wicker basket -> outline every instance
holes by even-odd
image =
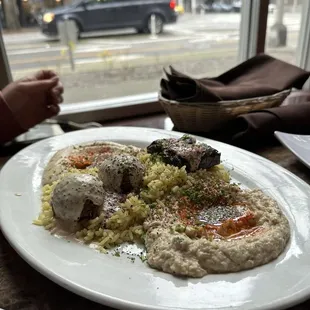
[[[233,119],[239,115],[252,111],[279,106],[290,93],[292,90],[287,90],[268,96],[240,100],[228,101],[224,101],[213,103],[181,103],[168,100],[162,97],[161,92],[159,95],[159,100],[165,111],[169,116],[177,129],[181,131],[192,132],[207,132],[218,129],[229,120]]]

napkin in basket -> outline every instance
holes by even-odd
[[[196,79],[179,72],[170,66],[171,73],[166,72],[167,78],[161,79],[161,93],[164,98],[180,102],[198,103],[199,102],[215,102],[227,100],[237,100],[265,96],[271,95],[287,89],[296,88],[301,89],[304,84],[309,77],[310,73],[298,67],[274,58],[265,54],[260,54],[246,61],[217,77]]]
[[[239,146],[246,147],[252,145],[263,145],[270,141],[274,140],[274,131],[281,131],[296,134],[310,134],[310,92],[296,92],[296,94],[292,93],[283,103],[280,107],[278,107],[251,112],[246,114],[240,115],[235,119],[231,121],[219,131],[215,132],[211,132],[207,134],[208,137]]]

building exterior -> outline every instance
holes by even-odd
[[[9,0],[11,1],[15,1],[18,12],[17,13],[20,25],[23,27],[29,27],[37,25],[36,18],[36,14],[43,10],[47,8],[51,8],[68,4],[73,0]],[[3,2],[4,0],[0,1],[0,17],[1,23],[3,28],[6,28],[6,17],[5,6]]]

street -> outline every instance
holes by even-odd
[[[190,67],[190,73],[198,75],[205,74],[206,66],[200,66],[198,62],[218,59],[209,74],[218,74],[232,66],[237,61],[240,18],[240,13],[223,13],[218,14],[193,15],[187,14],[180,16],[178,23],[165,26],[164,33],[155,38],[150,35],[143,34],[136,34],[132,29],[126,29],[121,31],[94,33],[83,35],[74,50],[74,60],[76,67],[76,72],[72,73],[66,49],[60,42],[47,39],[36,29],[14,34],[4,34],[4,40],[10,65],[15,79],[38,69],[49,67],[59,72],[67,82],[69,90],[77,85],[75,80],[78,75],[80,80],[88,73],[86,80],[90,86],[97,88],[98,72],[114,71],[113,81],[118,71],[120,75],[119,80],[127,80],[127,85],[130,81],[122,75],[128,73],[128,68],[157,66],[156,70],[147,69],[144,78],[151,80],[149,89],[144,92],[153,91],[154,83],[160,79],[159,73],[164,65],[187,62],[192,64],[196,63],[195,68]],[[288,29],[288,49],[296,50],[300,20],[300,13],[285,13],[284,22]],[[268,27],[274,23],[274,14],[269,14]],[[101,94],[96,95],[86,94],[92,96],[91,100],[101,98]],[[94,82],[89,82],[91,72],[96,77]],[[78,99],[69,96],[67,102],[73,102]],[[110,96],[117,96],[117,92],[112,91]],[[127,93],[132,95],[131,86]],[[137,93],[142,91],[137,88]],[[138,76],[141,78],[141,71]],[[127,95],[126,90],[123,95]]]

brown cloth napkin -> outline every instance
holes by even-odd
[[[310,134],[310,102],[304,102],[302,103],[295,103],[274,108],[261,110],[238,116],[237,118],[227,124],[221,131],[208,133],[208,137],[239,146],[245,146],[251,144],[263,144],[268,140],[274,139],[274,131],[280,131],[297,134]]]
[[[181,102],[216,102],[226,100],[234,100],[250,98],[271,95],[284,90],[294,88],[301,89],[304,84],[309,77],[310,73],[300,68],[269,56],[265,54],[260,54],[246,61],[217,77],[213,78],[206,78],[198,79],[192,78],[175,70],[172,66],[171,73],[166,72],[167,79],[161,79],[161,93],[164,98]]]

